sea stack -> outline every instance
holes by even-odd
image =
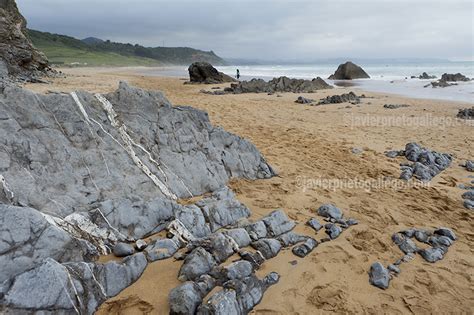
[[[236,80],[229,76],[221,72],[220,72],[209,63],[205,62],[195,62],[190,65],[188,69],[191,83],[216,84],[228,82],[235,82]]]
[[[370,76],[359,66],[355,64],[350,61],[340,65],[339,66],[335,73],[328,78],[328,79],[333,80],[348,80],[357,79],[370,78]]]
[[[38,51],[32,44],[27,35],[26,24],[26,20],[20,13],[14,0],[0,0],[0,78],[9,76],[22,81],[36,81],[36,79],[50,70],[47,59],[44,54]]]

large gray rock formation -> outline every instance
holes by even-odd
[[[359,66],[349,61],[345,63],[340,65],[339,66],[335,73],[328,78],[328,79],[333,80],[348,80],[357,79],[370,78],[370,76]]]
[[[268,82],[261,79],[253,79],[249,81],[243,81],[235,84],[231,84],[231,87],[224,89],[224,93],[231,93],[235,94],[248,93],[272,93],[283,92],[306,93],[312,93],[318,90],[325,89],[331,89],[332,87],[319,77],[312,80],[292,79],[282,76],[284,77],[275,78]]]
[[[47,219],[46,215],[34,209],[25,207],[17,207],[0,203],[0,266],[0,283],[24,271],[33,267],[47,258],[52,258],[60,262],[77,261],[89,260],[98,255],[98,251],[89,243],[82,239],[76,238]]]
[[[26,21],[20,13],[14,0],[0,0],[0,78],[9,75],[21,80],[34,81],[47,71],[50,71],[47,58],[33,46],[27,35],[26,26]]]
[[[41,312],[52,314],[93,314],[97,307],[107,299],[114,296],[137,280],[143,272],[147,265],[147,261],[143,253],[125,258],[122,263],[110,262],[105,264],[78,262],[61,264],[50,258],[46,259],[43,263],[32,269],[3,284],[0,289],[0,311],[9,314],[37,314]]]
[[[213,67],[210,63],[204,62],[195,62],[189,66],[188,70],[190,78],[190,83],[194,83],[215,84],[229,82],[235,82],[236,80],[229,76],[219,71]]]
[[[252,179],[273,177],[275,173],[251,142],[211,125],[205,112],[183,106],[174,107],[158,92],[141,90],[122,83],[117,91],[106,95],[92,95],[86,92],[40,95],[3,82],[0,87],[0,242],[0,303],[7,312],[32,313],[37,310],[68,313],[77,309],[90,315],[105,299],[116,294],[138,278],[147,264],[147,256],[141,253],[125,258],[124,263],[95,264],[94,260],[100,254],[106,254],[118,242],[132,242],[167,228],[176,243],[166,256],[160,255],[163,244],[151,244],[147,254],[150,260],[166,258],[182,244],[202,238],[213,240],[211,254],[224,259],[229,253],[223,250],[236,243],[230,236],[210,233],[251,215],[249,209],[236,200],[234,194],[225,186],[229,179],[239,177]],[[176,200],[204,194],[211,193],[196,204],[181,205]],[[27,280],[31,282],[34,298],[24,300]],[[58,289],[58,285],[65,285],[64,293]]]

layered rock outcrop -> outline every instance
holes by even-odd
[[[0,0],[0,78],[9,76],[22,81],[35,81],[46,72],[51,71],[49,67],[47,58],[33,46],[27,35],[26,26],[26,21],[20,13],[14,0]]]
[[[103,264],[95,262],[98,255],[109,253],[117,242],[132,242],[167,228],[175,236],[172,240],[176,245],[172,251],[189,241],[208,237],[219,228],[236,223],[250,214],[250,210],[236,200],[234,195],[225,185],[230,178],[264,179],[276,174],[252,143],[211,125],[206,113],[186,106],[172,106],[160,92],[140,90],[121,83],[118,90],[106,95],[94,95],[84,92],[66,94],[56,93],[40,95],[4,82],[0,87],[0,215],[0,312],[13,313],[17,312],[32,313],[39,311],[58,313],[93,313],[100,304],[138,279],[149,261],[170,257],[162,254],[163,244],[150,244],[146,252],[132,255],[120,263],[114,262]],[[180,205],[176,199],[198,196],[209,192],[213,194],[194,204]]]

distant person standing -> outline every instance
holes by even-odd
[[[236,77],[238,81],[240,78],[240,72],[238,68],[236,71]]]

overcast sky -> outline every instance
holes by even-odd
[[[274,0],[128,0],[17,0],[20,10],[27,19],[30,28],[82,38],[92,36],[119,42],[138,43],[147,46],[186,46],[207,50],[213,50],[221,57],[295,60],[340,57],[365,58],[390,58],[403,57],[465,59],[474,60],[473,1],[469,0]]]

